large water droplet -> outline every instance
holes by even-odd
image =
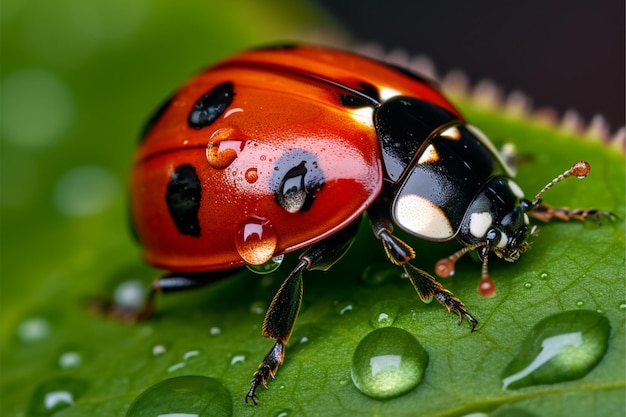
[[[41,383],[36,389],[30,402],[30,415],[51,415],[61,410],[75,405],[75,401],[87,390],[88,386],[87,381],[75,378],[63,377],[59,377]]]
[[[213,133],[207,146],[206,154],[209,165],[216,169],[224,169],[231,165],[243,149],[246,143],[245,140],[233,138],[236,134],[233,128],[224,128],[218,130]]]
[[[271,273],[277,270],[280,266],[284,258],[284,255],[280,255],[270,259],[270,260],[260,265],[247,265],[247,268],[251,271],[257,274],[263,275]]]
[[[502,374],[503,389],[524,387],[543,384],[557,383],[581,378],[594,368],[604,355],[608,347],[608,340],[611,330],[608,318],[594,311],[586,310],[572,310],[549,316],[535,325],[522,343],[518,353],[505,369]]]
[[[257,265],[263,264],[271,260],[274,255],[277,243],[277,235],[270,221],[261,217],[254,216],[245,220],[238,229],[236,240],[236,247],[240,255],[248,264]]]
[[[126,417],[182,416],[187,417],[232,417],[232,399],[227,390],[216,379],[199,376],[180,376],[161,381],[146,390],[137,397],[127,412]]]
[[[391,327],[385,327],[373,331],[363,338],[357,347],[353,355],[351,373],[352,379],[355,385],[362,393],[376,399],[387,399],[401,395],[415,388],[422,379],[428,363],[428,354],[414,336],[404,330]]]

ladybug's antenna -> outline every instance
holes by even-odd
[[[450,276],[454,275],[455,268],[455,264],[462,256],[471,251],[478,248],[486,245],[486,242],[482,241],[481,242],[471,245],[462,248],[448,257],[440,259],[435,266],[435,272],[439,277],[446,278]]]
[[[435,271],[438,276],[444,278],[448,277],[454,274],[455,264],[462,256],[471,251],[486,246],[485,240],[478,243],[464,247],[451,255],[438,261],[435,266]],[[495,282],[489,277],[488,270],[488,252],[483,257],[481,272],[481,278],[477,290],[479,294],[485,297],[491,297],[495,295]]]
[[[528,208],[529,209],[536,206],[540,203],[540,199],[543,194],[552,187],[566,178],[571,176],[575,176],[579,178],[579,179],[583,179],[590,173],[591,167],[589,163],[585,161],[580,161],[572,165],[573,166],[568,169],[560,175],[555,178],[543,187],[536,195]]]

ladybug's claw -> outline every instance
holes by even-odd
[[[251,381],[251,385],[245,397],[245,402],[248,403],[249,398],[255,406],[257,405],[256,396],[256,391],[259,385],[263,385],[267,389],[267,382],[270,377],[273,378],[279,365],[283,362],[284,354],[284,343],[278,339],[274,346],[260,364]]]
[[[259,385],[263,385],[267,389],[267,381],[270,376],[274,376],[271,368],[267,361],[267,356],[261,364],[260,364],[259,368],[255,373],[251,381],[251,385],[245,397],[245,402],[248,403],[248,399],[250,399],[254,405],[257,405],[256,396],[256,391]],[[274,347],[268,356],[272,354],[275,350]],[[277,363],[276,369],[278,365]]]
[[[429,274],[408,263],[404,265],[404,269],[414,287],[422,300],[427,301],[433,298],[433,297],[449,311],[457,314],[459,318],[459,326],[465,316],[470,324],[472,333],[475,329],[478,322],[471,314],[467,312],[464,305],[461,300],[456,297],[449,291],[444,288]]]
[[[253,379],[251,383],[251,386],[245,397],[245,402],[248,403],[249,398],[255,406],[256,404],[257,406],[256,395],[256,390],[258,386],[259,382],[254,379]]]

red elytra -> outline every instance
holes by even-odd
[[[274,49],[250,51],[223,62],[199,74],[180,89],[160,114],[143,139],[136,155],[131,180],[132,222],[141,241],[146,261],[160,268],[178,271],[209,271],[265,262],[273,256],[302,248],[331,235],[359,217],[380,193],[383,185],[380,144],[370,114],[362,115],[336,98],[350,89],[362,91],[364,82],[358,74],[367,74],[367,82],[385,90],[430,101],[453,113],[459,114],[436,88],[384,64],[348,53],[313,47],[300,47],[296,49]],[[176,168],[184,164],[193,166],[200,181],[202,195],[198,213],[200,236],[183,235],[172,220],[165,198],[165,191]],[[313,170],[307,177],[319,180],[308,191],[314,199],[306,209],[290,212],[276,203],[276,190],[280,178],[303,161]],[[208,127],[196,128],[187,123],[190,113],[200,98],[221,84],[237,82],[232,101]]]

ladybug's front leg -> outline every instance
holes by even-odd
[[[403,266],[405,272],[421,299],[426,302],[434,298],[450,312],[453,312],[459,316],[459,324],[464,317],[470,322],[472,332],[479,322],[470,314],[466,310],[463,302],[452,293],[444,288],[436,279],[426,272],[410,264],[409,261],[415,257],[414,250],[407,244],[392,234],[393,227],[390,221],[385,217],[380,215],[380,207],[373,207],[368,212],[372,229],[377,238],[381,240],[387,256],[392,263]]]
[[[348,250],[358,230],[360,220],[354,222],[333,235],[309,247],[300,257],[300,261],[285,280],[275,296],[266,314],[263,325],[263,336],[273,338],[277,341],[260,364],[251,381],[251,385],[245,397],[245,401],[251,400],[256,406],[256,391],[259,385],[267,386],[267,382],[270,377],[274,377],[278,367],[282,364],[284,357],[284,348],[292,332],[302,299],[302,274],[304,270],[327,270],[339,260]]]

